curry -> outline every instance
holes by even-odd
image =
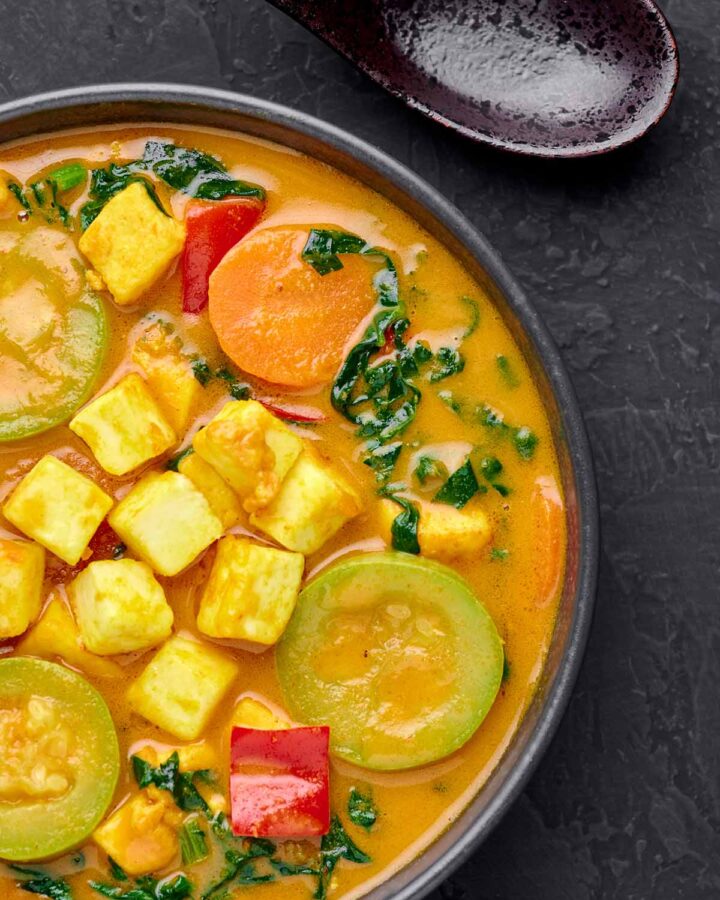
[[[0,855],[0,895],[19,899],[29,892],[61,900],[112,897],[152,900],[233,897],[360,897],[417,854],[443,832],[479,790],[508,746],[538,683],[552,634],[565,563],[565,511],[550,426],[526,362],[491,301],[443,246],[383,197],[320,162],[277,145],[225,133],[161,125],[68,132],[6,147],[0,156]]]

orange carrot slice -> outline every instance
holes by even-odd
[[[551,475],[536,478],[531,497],[534,521],[540,554],[537,569],[536,602],[539,607],[543,607],[550,603],[557,597],[564,571],[565,531],[565,511],[563,501],[555,478]]]
[[[272,383],[295,387],[307,387],[329,381],[341,365],[347,342],[375,302],[372,282],[373,264],[360,256],[343,256],[343,269],[322,276],[300,258],[310,230],[306,227],[282,226],[257,231],[241,241],[229,251],[211,275],[209,287],[209,316],[220,345],[229,358],[244,371]]]

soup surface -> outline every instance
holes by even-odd
[[[565,559],[565,516],[555,452],[545,412],[522,355],[489,299],[443,246],[384,198],[318,161],[258,140],[163,125],[64,133],[4,148],[0,157],[0,859],[0,895],[173,900],[244,895],[271,898],[360,896],[419,853],[450,824],[483,784],[507,747],[534,693],[552,634]]]

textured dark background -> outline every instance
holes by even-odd
[[[433,895],[433,900],[581,900],[588,898],[715,900],[720,897],[720,524],[720,316],[720,0],[664,0],[681,48],[681,77],[678,95],[665,121],[640,144],[602,159],[552,164],[510,157],[468,143],[406,110],[297,25],[258,0],[0,0],[0,99],[97,81],[160,80],[228,87],[303,109],[358,134],[399,158],[444,192],[498,247],[544,316],[562,350],[584,410],[596,460],[604,532],[598,605],[587,657],[568,713],[553,745],[525,793],[474,858]]]

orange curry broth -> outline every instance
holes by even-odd
[[[467,363],[463,372],[437,384],[439,389],[501,411],[509,424],[529,426],[540,439],[532,459],[522,461],[509,441],[493,438],[481,424],[462,420],[426,386],[416,420],[403,439],[431,444],[453,441],[482,444],[504,464],[503,481],[513,489],[506,499],[492,490],[471,502],[482,504],[493,524],[493,540],[477,557],[449,563],[466,578],[491,614],[504,641],[510,671],[491,711],[473,738],[459,752],[428,767],[397,773],[374,773],[334,760],[331,775],[332,801],[353,838],[373,858],[369,865],[338,864],[333,881],[333,896],[358,897],[417,855],[447,827],[480,788],[508,746],[535,690],[552,633],[565,554],[564,518],[560,506],[558,466],[546,415],[522,355],[489,299],[442,245],[380,195],[325,165],[283,147],[221,133],[162,126],[72,132],[4,148],[0,168],[22,182],[51,166],[75,159],[97,164],[140,157],[147,138],[173,141],[218,155],[236,177],[264,185],[269,197],[261,227],[280,224],[331,225],[362,235],[368,242],[389,250],[396,261],[411,323],[408,334],[425,336],[433,346],[467,326],[471,310],[461,298],[468,295],[478,303],[481,323],[461,347]],[[362,462],[353,428],[330,407],[328,386],[297,395],[261,384],[257,394],[316,406],[329,416],[327,424],[301,430],[325,456],[343,469],[363,492],[365,509],[307,561],[306,579],[345,554],[384,549],[373,474]],[[150,311],[172,321],[188,346],[218,366],[224,362],[205,315],[183,317],[180,308],[180,276],[175,270],[148,292],[137,306],[121,310],[107,300],[112,341],[96,393],[104,391],[132,367],[129,357],[134,338],[148,325],[140,320]],[[101,471],[87,448],[63,425],[42,435],[0,446],[0,501],[40,457],[50,451],[97,480],[102,487],[121,497],[138,475],[115,479]],[[128,683],[141,671],[154,651],[122,659],[127,676],[119,680],[88,678],[105,696],[118,730],[123,761],[115,806],[128,796],[135,785],[127,760],[137,742],[149,739],[177,747],[178,741],[129,711],[123,699]],[[176,629],[197,633],[194,615],[201,586],[213,558],[210,550],[201,561],[176,579],[160,579],[176,615]],[[233,690],[236,697],[249,693],[283,706],[271,649],[262,654],[234,651],[242,670]],[[68,875],[78,900],[98,896],[87,887],[88,878],[108,879],[107,860],[91,842],[83,848],[87,867],[77,874],[68,854],[49,868]],[[352,785],[371,789],[380,817],[370,834],[352,825],[345,815],[348,793]],[[312,885],[302,876],[239,891],[269,899],[309,898]],[[233,697],[221,705],[204,737],[216,745],[224,767],[220,784],[227,780],[227,724]],[[208,385],[191,434],[228,399],[222,384]],[[0,897],[26,898],[6,868],[0,866]],[[216,859],[185,870],[201,886],[220,866]],[[507,356],[517,377],[517,386],[508,386],[497,365],[497,354]],[[408,479],[409,450],[404,451],[393,478]],[[64,572],[58,560],[49,570],[48,589]],[[173,214],[181,218],[185,198],[179,194],[172,197]],[[6,219],[0,221],[0,229],[34,227]],[[13,536],[13,530],[0,518],[0,537]],[[493,548],[509,551],[504,559],[492,553]]]

